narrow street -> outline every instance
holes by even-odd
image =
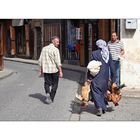
[[[5,61],[5,67],[13,71],[12,75],[4,79],[0,79],[0,120],[12,120],[19,121],[17,120],[32,121],[71,121],[140,121],[140,97],[133,97],[131,92],[131,96],[125,96],[125,93],[123,93],[123,97],[119,103],[119,106],[115,107],[111,102],[110,104],[113,108],[113,110],[108,111],[100,117],[95,116],[96,110],[94,104],[90,102],[88,107],[82,110],[79,105],[73,104],[73,101],[75,97],[75,93],[76,93],[79,87],[79,83],[81,82],[81,73],[73,71],[67,70],[63,70],[64,76],[59,82],[59,86],[56,95],[54,103],[49,105],[44,102],[46,98],[45,96],[43,78],[39,77],[38,68],[40,68],[36,65],[21,63],[19,62]]]
[[[39,75],[38,70],[38,66],[36,65],[24,64],[22,63],[6,61],[5,63],[5,67],[9,69],[12,69],[14,73],[10,76],[4,79],[0,80],[0,120],[46,120],[50,121],[51,120],[70,120],[71,118],[71,113],[72,109],[71,105],[78,87],[78,83],[81,75],[80,73],[71,71],[71,72],[64,70],[64,78],[60,79],[59,83],[59,87],[57,91],[54,103],[53,103],[49,105],[45,104],[44,101],[46,99],[44,90],[44,86],[43,79],[38,76]]]

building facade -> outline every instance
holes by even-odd
[[[0,70],[3,70],[4,66],[3,57],[4,56],[10,52],[11,50],[10,45],[9,47],[10,41],[10,30],[11,20],[6,20],[2,19],[4,20],[1,19],[0,22]]]
[[[121,21],[120,27],[121,31],[120,33],[120,37],[124,44],[125,54],[125,59],[121,61],[121,82],[126,84],[129,88],[139,88],[140,84],[140,50],[140,20],[138,19],[123,19],[119,20]]]
[[[125,54],[125,59],[121,61],[121,83],[125,83],[128,87],[137,88],[139,87],[140,79],[140,71],[139,73],[140,65],[140,54],[139,56],[140,50],[140,19],[120,19],[122,20],[116,19],[4,19],[0,21],[0,70],[4,69],[3,68],[3,56],[13,57],[17,57],[33,59],[37,60],[43,47],[47,45],[51,42],[51,36],[58,36],[60,39],[60,51],[62,63],[64,63],[82,66],[87,66],[88,61],[89,62],[92,51],[97,50],[96,43],[97,39],[104,39],[107,43],[110,39],[112,31],[116,31],[119,35],[119,39],[120,38],[124,44]]]
[[[44,45],[47,45],[50,41],[50,37],[54,35],[58,35],[59,36],[61,41],[60,48],[61,56],[63,63],[73,64],[75,65],[86,66],[90,59],[90,58],[92,51],[97,49],[96,45],[95,45],[97,40],[101,38],[105,40],[105,41],[109,41],[110,40],[111,32],[113,31],[117,31],[118,27],[117,24],[118,26],[117,20],[113,19],[68,19],[54,20],[50,20],[46,19],[48,20],[44,20]]]
[[[3,28],[4,28],[6,32],[5,37],[1,40],[5,40],[5,45],[3,46],[4,50],[4,55],[9,56],[15,57],[28,58],[37,60],[39,58],[42,48],[47,45],[51,42],[51,37],[54,36],[58,36],[60,39],[60,51],[62,62],[64,63],[83,66],[86,66],[89,62],[92,51],[96,50],[97,49],[96,45],[96,41],[99,39],[103,39],[108,42],[110,40],[111,32],[113,31],[117,31],[118,29],[118,23],[116,19],[13,19],[4,21],[7,22],[3,24]]]

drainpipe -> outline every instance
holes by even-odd
[[[30,53],[29,44],[30,46],[29,41],[29,25],[25,25],[25,31],[26,45],[26,56],[29,57],[30,55]]]
[[[37,59],[37,32],[35,26],[34,29],[34,59]]]
[[[44,46],[44,19],[42,19],[41,22],[41,35],[42,33],[41,38],[41,43],[42,47],[41,45],[42,49]]]
[[[0,71],[2,71],[4,67],[3,54],[3,46],[4,48],[3,43],[4,39],[3,41],[4,37],[3,39],[3,24],[1,24],[1,30],[0,34],[1,38],[0,41],[1,39],[0,44]]]
[[[117,30],[119,37],[120,40],[122,40],[122,32],[123,28],[122,23],[123,23],[123,19],[118,20],[120,19],[118,19],[117,22]],[[120,84],[122,84],[123,78],[122,76],[123,72],[123,63],[124,62],[120,61]]]

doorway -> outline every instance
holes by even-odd
[[[16,52],[17,56],[22,56],[26,55],[26,47],[25,34],[25,30],[24,26],[20,26],[18,27],[19,26],[15,27],[15,36],[16,48]]]

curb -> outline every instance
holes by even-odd
[[[3,73],[2,76],[0,74],[0,80],[4,79],[10,76],[14,73],[13,71],[9,70],[6,69],[6,70],[0,72],[1,73]]]
[[[136,98],[140,98],[140,90],[138,89],[133,90],[131,89],[126,89],[121,91],[122,95],[122,97],[127,97]]]
[[[38,65],[38,60],[33,60],[18,58],[8,58],[4,57],[4,60],[11,61],[19,62],[24,63]],[[68,64],[62,64],[62,66],[65,70],[66,69],[79,72],[86,72],[86,67],[82,67],[74,65]]]
[[[31,64],[38,65],[38,61],[36,60],[31,60],[19,58],[8,58],[4,57],[4,60],[12,61],[17,62],[26,63],[27,64]]]

